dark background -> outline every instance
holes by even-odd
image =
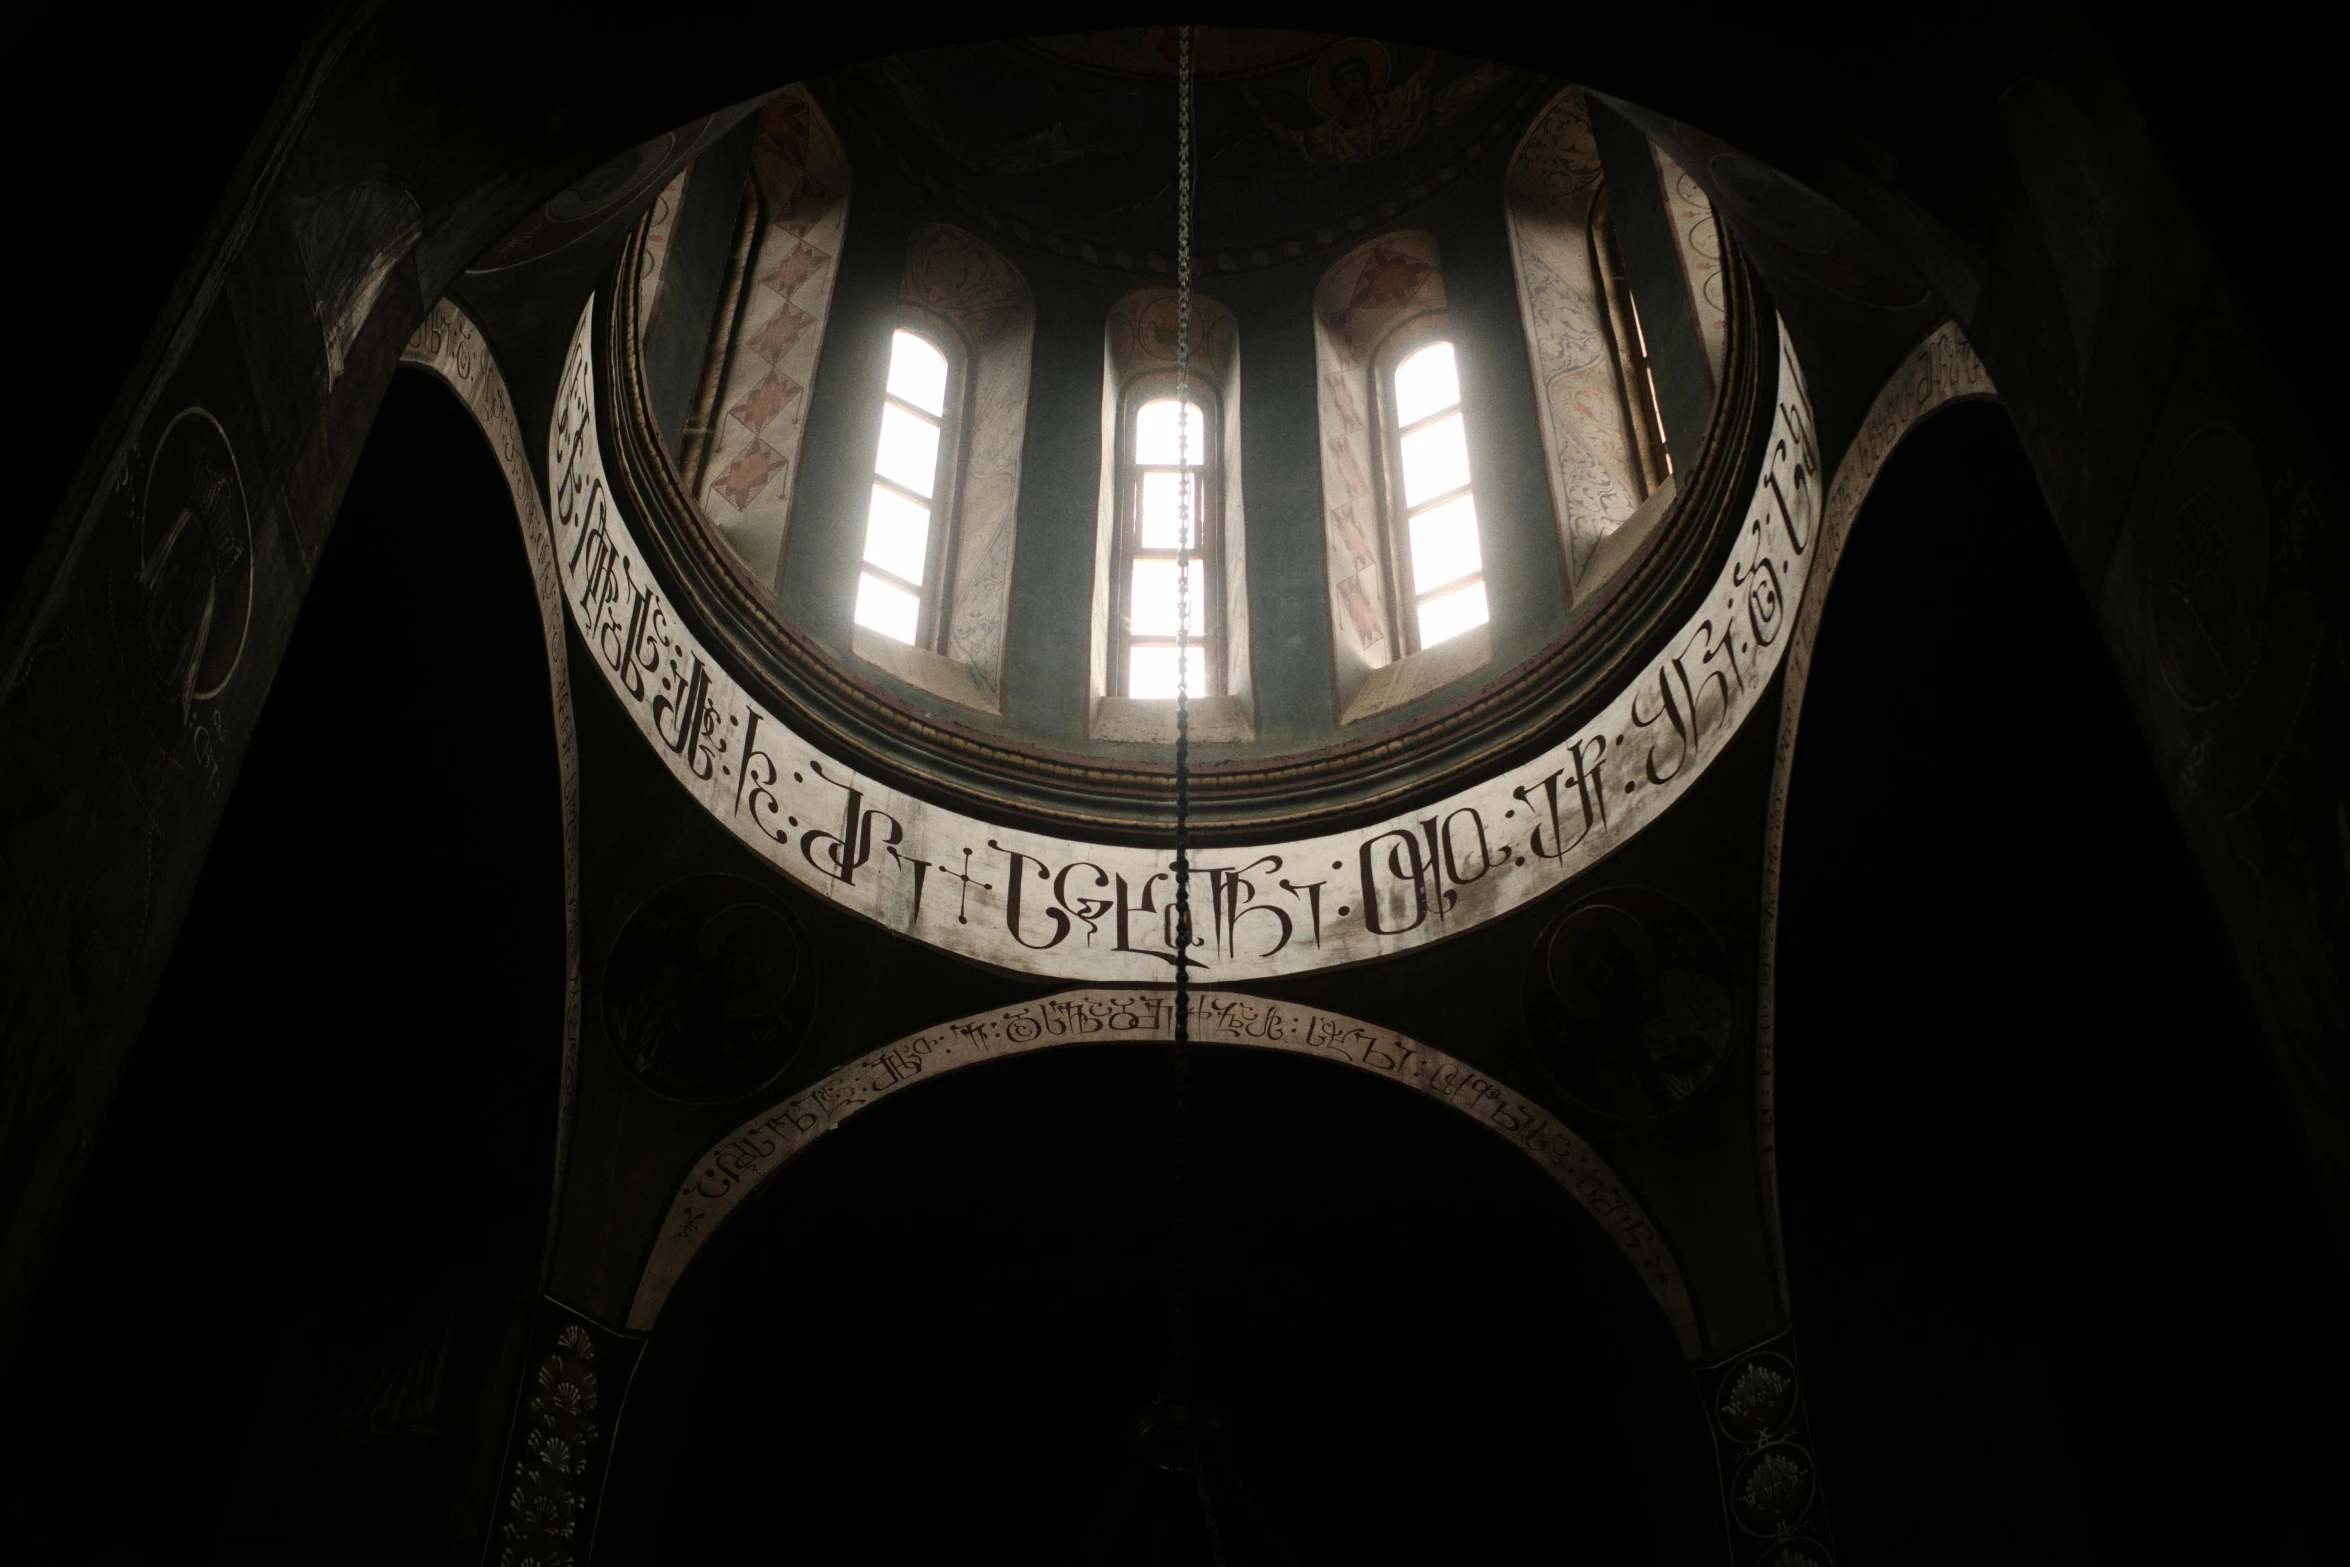
[[[2319,1561],[2338,1547],[2344,1375],[2325,1347],[2344,1296],[2339,1234],[2317,1204],[2241,990],[2080,593],[2001,413],[1960,409],[1919,431],[1880,482],[1824,622],[1789,817],[1781,984],[1783,1182],[1800,1330],[1829,1497],[1849,1560],[1930,1561],[1963,1548],[2005,1559]],[[363,461],[63,1243],[2,1385],[16,1457],[0,1490],[0,1542],[28,1561],[206,1560],[224,1536],[252,1557],[366,1559],[365,1527],[462,1554],[466,1517],[384,1519],[390,1469],[442,1465],[447,1494],[487,1494],[518,1314],[534,1278],[548,1164],[561,955],[552,735],[524,693],[544,690],[535,613],[501,482],[469,420],[438,387],[403,374]],[[8,262],[27,366],[14,424],[32,473],[0,534],[0,589],[14,586],[296,53],[286,26],[47,5],[4,24],[29,87],[5,111],[28,173]],[[2327,357],[2308,351],[2315,125],[2333,85],[2278,9],[2235,7],[2226,27],[2185,36],[2091,7],[2285,381],[2320,428],[2342,413]],[[934,1351],[896,1364],[908,1449],[1026,1432],[1072,1388]],[[1780,40],[1814,74],[1896,92],[1920,49],[1995,76],[2014,38],[1975,9]],[[1912,595],[1955,535],[2002,572],[1984,663],[1937,662]],[[869,1272],[816,1304],[843,1356],[926,1329],[906,1315],[919,1261],[843,1237]],[[1074,1196],[1055,1199],[1049,1161],[1017,1177],[1051,1264],[1114,1296],[1123,1265]],[[1514,1407],[1441,1408],[1435,1382],[1396,1381],[1412,1398],[1376,1415],[1440,1449],[1464,1425],[1463,1470],[1504,1462]],[[1558,1216],[1465,1152],[1422,1173],[1533,1236]],[[1322,1233],[1295,1170],[1292,1218],[1334,1276],[1403,1258],[1393,1228]],[[2059,690],[2081,730],[2063,763],[2006,749],[2003,707]],[[466,678],[425,690],[403,673],[413,649],[474,620],[504,628],[457,661]],[[419,1420],[398,1376],[435,1348],[480,1401]],[[1315,1135],[1443,1136],[1377,1096],[1336,1109]],[[896,1120],[937,1133],[931,1179],[952,1178],[956,1099],[908,1100]],[[1231,1171],[1276,1175],[1261,1127],[1215,1130]],[[870,1189],[847,1143],[791,1201]],[[1033,1159],[1110,1157],[1083,1126],[1038,1129]],[[1538,1474],[1490,1468],[1495,1505],[1554,1506]],[[1402,1269],[1429,1316],[1500,1308]],[[397,719],[363,734],[331,722],[353,688]],[[442,786],[436,757],[457,750],[479,767],[464,797]],[[669,1414],[690,1442],[719,1416],[680,1393]],[[1497,1321],[1494,1342],[1543,1366],[1526,1323]],[[1349,1418],[1355,1389],[1302,1399],[1315,1421]],[[423,582],[409,531],[429,524],[443,565]],[[980,1266],[968,1238],[925,1236],[948,1266]],[[888,1488],[821,1470],[876,1509]],[[725,1303],[681,1300],[719,1335]],[[746,1292],[777,1261],[741,1259]],[[664,1418],[653,1357],[646,1420]],[[1327,1342],[1369,1349],[1352,1322]]]

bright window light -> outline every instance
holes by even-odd
[[[1177,404],[1172,398],[1145,403],[1138,412],[1136,423],[1135,462],[1148,467],[1197,467],[1203,463],[1205,447],[1205,421],[1198,403],[1189,404],[1187,438],[1182,443],[1185,449],[1185,461],[1178,463]]]
[[[911,645],[919,640],[931,537],[931,500],[938,489],[943,413],[949,369],[941,350],[913,332],[894,332],[862,559],[868,568],[860,576],[854,619],[857,625]]]
[[[948,366],[946,358],[936,347],[914,333],[900,330],[894,334],[887,386],[888,394],[933,417],[943,415]]]
[[[919,597],[869,571],[861,575],[854,617],[857,624],[906,644],[913,644],[917,639],[920,605]]]
[[[1142,637],[1175,637],[1178,629],[1177,573],[1174,560],[1144,558],[1133,561],[1130,601],[1130,634]],[[1196,642],[1205,617],[1206,595],[1204,563],[1196,556],[1189,559],[1191,639]]]
[[[1460,401],[1454,348],[1450,343],[1438,342],[1416,352],[1400,364],[1395,374],[1397,419],[1400,425],[1411,426],[1431,415],[1456,406]]]
[[[1485,587],[1482,582],[1475,582],[1465,588],[1441,595],[1418,606],[1420,642],[1423,648],[1432,647],[1485,623],[1489,618]]]
[[[937,425],[894,403],[885,403],[876,466],[877,473],[918,497],[930,498],[935,486],[940,432]]]
[[[1196,488],[1191,498],[1187,544],[1196,549],[1198,544],[1199,504],[1195,481],[1189,476],[1170,471],[1145,472],[1142,478],[1139,544],[1142,549],[1172,551],[1178,548],[1178,534],[1184,532],[1181,508],[1187,484]]]
[[[1474,496],[1463,493],[1452,500],[1412,516],[1409,521],[1413,582],[1425,594],[1448,586],[1479,571],[1481,561]]]
[[[1398,363],[1392,377],[1392,412],[1411,587],[1413,624],[1420,649],[1436,646],[1489,620],[1476,506],[1473,496],[1455,348],[1450,342],[1432,342]]]
[[[1171,644],[1139,645],[1130,647],[1128,660],[1129,682],[1128,697],[1136,699],[1173,699],[1177,694],[1177,667],[1176,650]],[[1195,642],[1186,648],[1189,669],[1188,690],[1195,697],[1207,691],[1205,649]]]
[[[1406,506],[1415,507],[1468,486],[1470,477],[1462,417],[1455,411],[1403,436],[1400,443]]]
[[[925,572],[930,514],[927,508],[878,483],[871,489],[864,561],[917,588],[922,584]]]

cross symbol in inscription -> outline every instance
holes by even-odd
[[[958,924],[967,924],[967,904],[968,894],[974,880],[969,874],[969,862],[974,851],[966,847],[961,850],[963,857],[963,870],[959,872],[941,864],[937,867],[942,875],[957,879],[962,885],[959,893],[958,912]],[[977,883],[981,890],[992,890],[992,883]]]

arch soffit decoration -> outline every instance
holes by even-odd
[[[626,1324],[631,1331],[649,1331],[700,1249],[735,1210],[804,1150],[854,1116],[909,1086],[959,1069],[1048,1049],[1171,1041],[1175,1017],[1172,993],[1163,988],[1069,990],[942,1023],[875,1049],[743,1122],[695,1161],[671,1202],[641,1273]],[[1222,990],[1207,990],[1193,996],[1191,1037],[1196,1041],[1283,1052],[1363,1070],[1450,1107],[1503,1139],[1543,1169],[1600,1225],[1650,1293],[1691,1361],[1707,1353],[1682,1269],[1668,1244],[1622,1181],[1578,1134],[1533,1100],[1451,1055],[1351,1016]]]
[[[578,747],[569,676],[562,583],[552,535],[505,379],[474,321],[445,297],[429,311],[402,350],[401,361],[442,380],[472,415],[489,442],[513,500],[538,604],[547,662],[556,741],[562,829],[565,972],[562,1061],[557,1106],[557,1138],[552,1190],[560,1201],[574,1103],[581,1005]],[[550,1223],[545,1244],[551,1256],[556,1231]]]
[[[1795,608],[1785,656],[1786,672],[1766,814],[1757,1021],[1757,1113],[1764,1213],[1771,1240],[1779,1306],[1787,1311],[1789,1295],[1777,1175],[1775,1116],[1775,968],[1779,906],[1779,879],[1788,794],[1802,706],[1826,599],[1853,525],[1881,470],[1904,438],[1929,416],[1958,402],[1997,399],[1996,387],[1957,322],[1948,320],[1923,339],[1880,388],[1836,470],[1822,513],[1808,574]]]
[[[765,707],[661,588],[614,490],[603,445],[612,389],[597,385],[599,299],[590,298],[577,320],[548,431],[549,510],[569,611],[609,686],[669,772],[715,820],[792,881],[850,913],[962,957],[1013,972],[1079,983],[1163,982],[1172,974],[1172,850],[1057,836],[991,822],[908,793],[816,748]],[[1578,729],[1527,762],[1364,828],[1222,848],[1207,863],[1209,918],[1191,956],[1212,981],[1235,982],[1368,962],[1464,932],[1564,886],[1647,826],[1695,783],[1762,699],[1784,651],[1786,618],[1803,587],[1824,487],[1808,389],[1785,323],[1770,322],[1777,352],[1762,367],[1773,401],[1744,515],[1701,598]]]

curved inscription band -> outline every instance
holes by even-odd
[[[402,350],[401,360],[442,380],[470,411],[489,442],[512,496],[537,598],[546,653],[557,752],[563,841],[566,982],[553,1192],[561,1193],[576,1084],[581,1008],[579,889],[579,770],[562,601],[564,593],[553,540],[527,458],[525,438],[497,362],[474,322],[445,298],[433,307]],[[551,1253],[556,1231],[549,1224],[546,1244]]]
[[[1758,1143],[1765,1214],[1782,1312],[1789,1306],[1776,1165],[1774,977],[1782,845],[1793,754],[1819,623],[1834,572],[1860,510],[1882,468],[1906,434],[1930,414],[1954,402],[1998,396],[1988,373],[1955,321],[1944,323],[1921,342],[1878,392],[1833,477],[1807,577],[1785,642],[1787,670],[1766,816],[1757,1030]]]
[[[550,508],[569,609],[603,676],[674,777],[719,822],[788,876],[854,914],[966,958],[1022,973],[1085,982],[1167,982],[1173,970],[1172,851],[1055,839],[988,823],[900,792],[819,752],[754,702],[664,598],[611,495],[596,422],[591,299],[575,330],[549,431]],[[1773,427],[1745,523],[1707,598],[1638,677],[1577,734],[1523,767],[1365,829],[1221,851],[1194,871],[1208,882],[1190,961],[1214,981],[1270,977],[1372,960],[1460,933],[1556,889],[1636,834],[1697,781],[1760,700],[1783,652],[1791,608],[1803,591],[1820,510],[1819,460],[1807,391],[1782,322]]]
[[[944,1023],[876,1049],[746,1121],[697,1160],[671,1203],[639,1281],[626,1324],[633,1331],[649,1331],[698,1250],[737,1207],[794,1157],[845,1120],[907,1086],[960,1068],[1049,1048],[1172,1040],[1175,1012],[1171,993],[1158,989],[1067,991]],[[1192,996],[1190,1037],[1196,1041],[1279,1051],[1335,1062],[1378,1075],[1449,1106],[1500,1136],[1543,1168],[1601,1225],[1649,1290],[1690,1359],[1704,1351],[1685,1280],[1669,1247],[1623,1184],[1581,1137],[1538,1104],[1464,1062],[1380,1027],[1344,1015],[1225,991],[1202,991]]]

